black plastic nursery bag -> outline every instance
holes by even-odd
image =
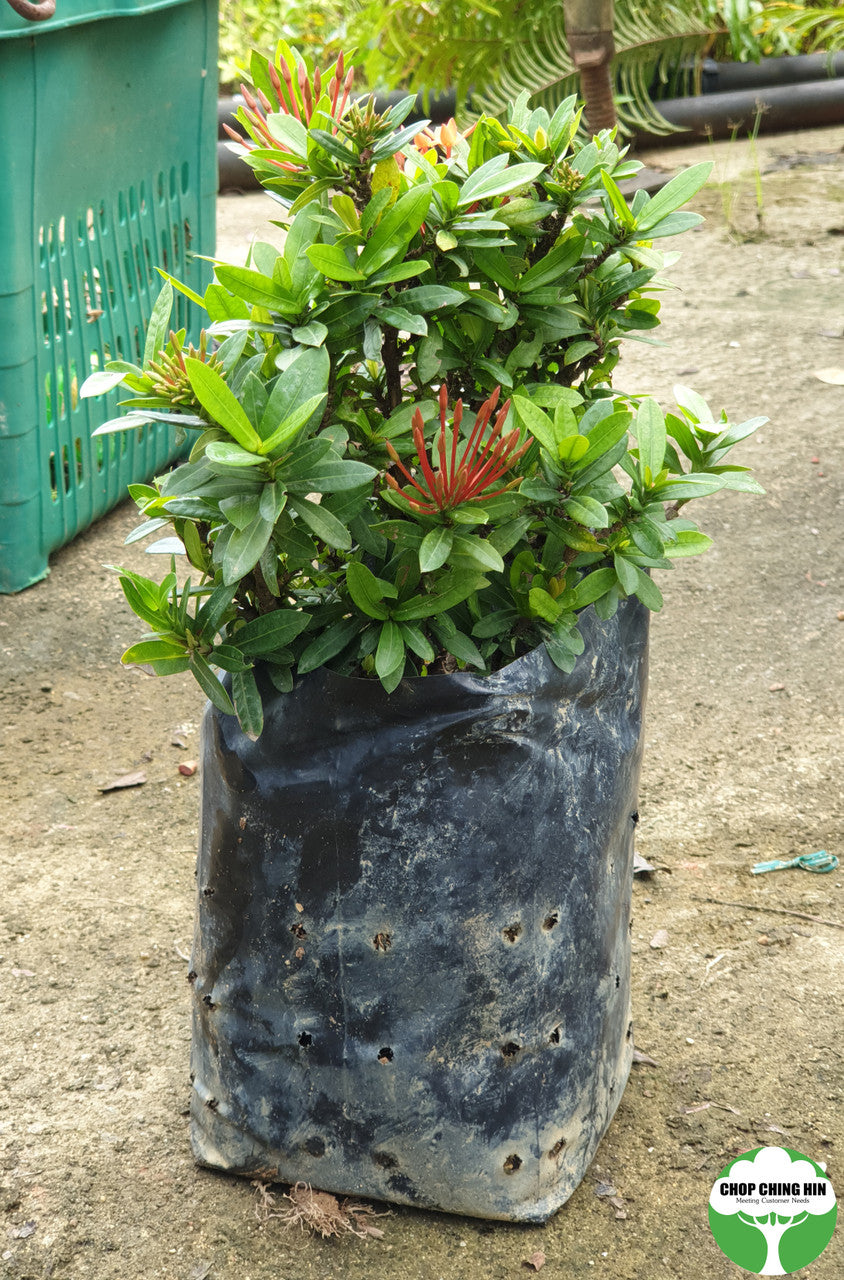
[[[204,724],[203,791],[195,951],[192,1139],[198,1161],[218,1169],[480,1217],[542,1222],[568,1198],[583,1175],[623,1093],[631,1062],[629,921],[634,823],[646,676],[648,610],[631,598],[606,622],[589,610],[580,617],[586,648],[571,675],[557,670],[542,647],[488,678],[464,673],[407,680],[388,696],[376,680],[349,679],[323,669],[301,679],[290,694],[270,694],[264,732],[256,743],[243,736],[235,719],[208,707]]]

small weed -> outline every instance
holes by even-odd
[[[762,239],[766,234],[764,222],[764,194],[761,171],[756,144],[763,115],[767,108],[761,102],[757,102],[752,127],[746,136],[752,168],[752,177],[755,201],[755,228],[751,233],[739,227],[739,210],[745,194],[745,179],[743,175],[738,179],[722,178],[716,182],[721,198],[722,213],[728,232],[734,239],[744,241]],[[738,143],[740,124],[732,126],[730,137],[730,147]],[[713,136],[709,133],[710,148],[714,149]]]

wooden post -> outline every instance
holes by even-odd
[[[613,87],[610,66],[615,50],[613,34],[614,18],[614,0],[563,0],[564,19],[569,49],[581,82],[581,95],[585,103],[585,115],[592,132],[614,127],[617,121],[613,97]]]

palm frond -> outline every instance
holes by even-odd
[[[789,53],[823,51],[832,53],[844,47],[844,6],[817,6],[807,7],[801,4],[775,3],[766,5],[756,16],[754,24],[758,37],[773,45],[779,51]]]
[[[692,1],[683,9],[671,4],[636,5],[629,0],[615,0],[615,41],[617,54],[613,67],[616,86],[619,123],[623,133],[638,127],[656,133],[668,133],[675,129],[660,113],[651,95],[652,84],[668,81],[675,68],[688,61],[699,62],[715,34],[723,28],[708,5]],[[578,88],[578,78],[568,51],[561,3],[538,3],[533,11],[537,21],[501,40],[504,47],[495,81],[473,91],[473,107],[499,115],[520,92],[529,91],[533,104],[551,108]]]

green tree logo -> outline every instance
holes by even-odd
[[[716,1243],[729,1258],[747,1270],[763,1276],[787,1275],[811,1263],[823,1252],[832,1237],[837,1217],[836,1196],[824,1168],[797,1152],[782,1147],[764,1147],[746,1153],[726,1167],[713,1186],[709,1200],[709,1221]]]

